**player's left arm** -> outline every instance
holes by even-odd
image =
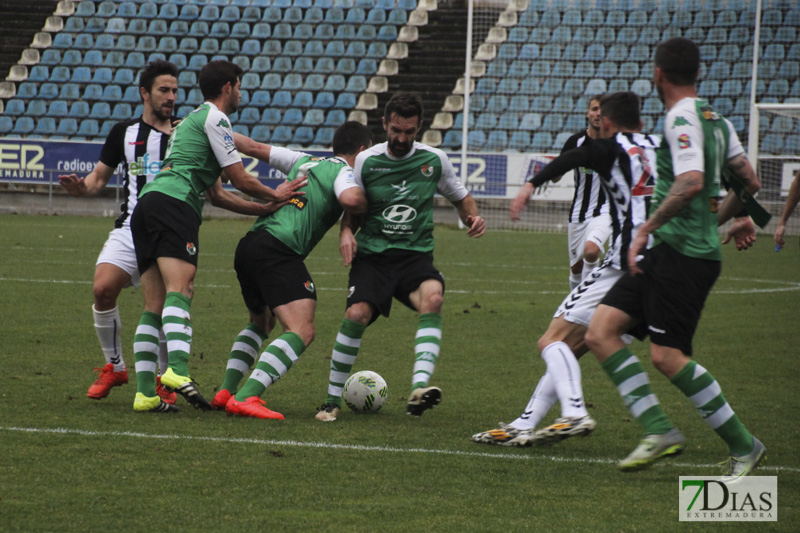
[[[276,202],[272,201],[264,204],[246,200],[231,192],[224,189],[221,179],[218,179],[213,186],[206,191],[207,197],[214,206],[234,212],[239,214],[257,216],[265,216],[272,213],[289,202]]]
[[[233,131],[233,136],[236,148],[239,152],[248,156],[261,160],[265,162],[269,162],[271,153],[272,146],[264,143],[260,143],[244,135],[234,132]]]
[[[456,176],[455,169],[445,154],[441,152],[440,160],[442,164],[442,173],[437,184],[437,191],[450,201],[452,205],[456,208],[460,219],[464,225],[468,227],[467,236],[477,238],[481,236],[485,233],[486,227],[485,221],[480,215],[475,201],[473,197]]]
[[[467,235],[476,238],[480,237],[485,233],[486,227],[485,221],[479,214],[477,205],[472,195],[468,193],[463,199],[452,202],[458,213],[461,220],[468,228]]]

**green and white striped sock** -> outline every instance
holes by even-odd
[[[754,444],[752,436],[738,418],[726,400],[718,383],[706,369],[694,361],[690,361],[672,380],[673,384],[686,395],[695,407],[698,413],[704,420],[728,445],[732,454],[739,455],[745,455],[751,452]]]
[[[224,381],[220,389],[226,389],[234,395],[237,391],[240,383],[243,377],[247,374],[254,363],[262,345],[267,336],[260,328],[253,323],[249,323],[246,328],[237,335],[232,347],[227,364]]]
[[[415,361],[413,369],[412,384],[412,390],[418,388],[427,386],[434,371],[439,356],[442,333],[441,327],[442,321],[441,315],[437,313],[428,313],[420,315],[418,327],[415,340]]]
[[[306,347],[301,337],[294,332],[287,332],[270,343],[262,354],[252,374],[240,391],[236,395],[236,399],[241,402],[252,396],[261,396],[266,389],[289,371],[304,351]]]
[[[342,390],[345,382],[349,376],[359,350],[362,337],[367,326],[348,319],[344,319],[337,336],[331,356],[331,362],[328,391],[326,403],[333,403],[342,406]]]
[[[150,398],[157,396],[155,379],[157,371],[157,365],[159,350],[159,333],[161,329],[162,321],[160,316],[152,312],[144,311],[142,314],[134,336],[134,347],[135,367],[137,379],[137,391]]]
[[[166,296],[161,318],[168,348],[170,366],[177,375],[184,376],[189,376],[188,363],[191,351],[192,333],[192,324],[190,315],[191,299],[179,292],[169,292]]]
[[[637,357],[626,347],[612,355],[601,365],[615,385],[631,413],[644,428],[647,435],[658,435],[667,433],[674,427],[667,417],[651,387],[648,377]]]

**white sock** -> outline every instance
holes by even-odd
[[[598,266],[599,262],[599,258],[592,263],[588,262],[584,258],[584,264],[582,272],[582,280],[583,280],[590,276],[593,270]]]
[[[167,344],[166,338],[164,334],[163,330],[159,330],[159,342],[158,365],[158,376],[160,376],[167,371],[169,366],[169,362]]]
[[[548,367],[548,372],[552,377],[557,396],[561,405],[562,417],[580,417],[588,415],[584,403],[581,382],[581,371],[576,357],[567,344],[559,341],[549,345],[543,350],[541,355]]]
[[[98,311],[93,305],[94,324],[99,342],[107,363],[114,365],[114,372],[124,371],[126,367],[122,356],[121,335],[121,322],[118,307],[104,311]]]
[[[582,279],[582,274],[580,273],[575,274],[575,273],[570,272],[569,281],[570,291],[571,291],[581,283]]]
[[[546,372],[539,381],[535,390],[529,401],[523,414],[510,424],[513,427],[519,429],[531,429],[535,427],[555,404],[558,400],[552,379],[549,372]]]

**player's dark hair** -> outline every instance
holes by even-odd
[[[156,78],[162,75],[168,75],[178,78],[178,67],[174,64],[165,60],[154,60],[147,64],[147,65],[141,72],[139,78],[139,88],[144,88],[148,94],[150,93]]]
[[[605,95],[606,94],[600,93],[596,94],[589,97],[588,104],[591,104],[592,101],[596,101],[599,103]],[[591,107],[591,105],[588,106]]]
[[[207,63],[201,70],[198,79],[199,86],[204,99],[209,100],[218,97],[222,92],[222,88],[229,82],[234,85],[240,80],[243,74],[243,69],[234,63],[224,60],[217,60]]]
[[[698,46],[690,40],[682,37],[675,37],[662,42],[657,46],[655,54],[655,66],[661,69],[670,83],[680,86],[694,85],[698,77],[700,66],[700,52]]]
[[[357,154],[360,147],[371,147],[373,143],[369,128],[357,121],[347,121],[336,129],[333,137],[332,148],[334,155],[344,155],[348,156]]]
[[[384,111],[384,118],[387,123],[389,122],[393,113],[405,118],[418,117],[418,124],[421,125],[423,120],[423,106],[421,98],[417,93],[409,92],[403,92],[394,94],[386,105]]]
[[[638,129],[641,123],[640,112],[640,99],[635,93],[628,91],[626,92],[617,92],[603,96],[600,102],[601,110],[601,116],[607,117],[611,121],[620,126],[627,129]]]

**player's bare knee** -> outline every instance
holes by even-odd
[[[433,293],[426,296],[422,301],[420,307],[420,313],[424,314],[427,313],[441,313],[443,305],[443,295],[440,293]]]
[[[313,323],[311,324],[306,324],[293,330],[292,331],[300,337],[304,343],[307,349],[314,340],[315,338],[315,328]]]
[[[372,317],[372,310],[368,303],[359,302],[348,307],[345,314],[345,318],[351,321],[367,325],[370,321]]]
[[[93,288],[93,296],[95,308],[99,311],[109,310],[115,307],[119,292],[115,287],[102,284],[96,284]]]
[[[603,344],[603,340],[607,337],[596,327],[592,327],[591,324],[585,334],[584,339],[586,346],[591,352],[596,352],[600,351]]]

